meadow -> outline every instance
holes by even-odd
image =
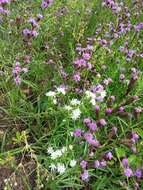
[[[143,0],[0,0],[0,190],[143,190]]]

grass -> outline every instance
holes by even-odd
[[[113,14],[110,8],[103,7],[101,1],[97,0],[82,1],[72,0],[68,1],[64,0],[56,0],[47,9],[42,9],[40,0],[32,1],[12,1],[10,4],[3,6],[10,10],[10,15],[4,16],[0,28],[0,140],[0,172],[0,189],[8,190],[17,189],[37,190],[41,189],[46,190],[89,190],[131,190],[143,188],[142,177],[143,179],[142,159],[143,153],[142,149],[143,143],[143,119],[142,112],[136,115],[133,109],[143,107],[143,78],[142,74],[143,62],[141,57],[137,56],[133,56],[130,61],[126,60],[127,56],[119,51],[120,47],[128,40],[127,50],[135,49],[137,52],[142,53],[143,43],[142,44],[143,31],[137,32],[133,29],[122,35],[117,39],[105,37],[105,32],[113,33],[109,30],[112,23],[115,29],[118,33],[118,20],[119,16],[125,17],[125,11],[123,7],[119,15]],[[101,145],[100,147],[96,148],[88,143],[84,138],[78,138],[71,135],[78,127],[87,133],[87,128],[83,122],[84,118],[90,117],[94,122],[98,123],[98,118],[95,110],[95,106],[92,106],[89,99],[84,95],[84,90],[90,90],[93,85],[102,84],[106,92],[106,96],[103,102],[96,102],[100,107],[100,118],[105,118],[107,125],[93,133],[94,137],[98,139]],[[81,43],[82,48],[92,41],[93,51],[90,61],[94,69],[78,69],[73,66],[73,63],[79,56],[76,50],[77,44]],[[125,25],[129,20],[134,26],[142,21],[142,11],[141,6],[142,2],[138,2],[135,7],[132,1],[124,1],[131,15],[128,19],[124,18]],[[43,14],[43,19],[37,23],[39,26],[38,31],[39,35],[35,38],[25,38],[22,34],[23,29],[32,27],[28,21],[30,17],[35,18],[38,13]],[[29,72],[20,74],[22,82],[19,86],[15,84],[12,72],[15,66],[15,61],[18,56],[21,67],[27,67]],[[129,177],[125,177],[122,161],[126,157],[128,158],[129,166],[134,172],[139,168],[142,173],[141,178],[135,176]],[[125,104],[125,112],[121,114],[117,111],[110,115],[105,115],[105,110],[108,106],[109,102],[109,98],[114,95],[116,97],[115,102],[108,107],[115,109]],[[61,94],[56,94],[57,104],[53,104],[53,98],[45,95],[48,91],[55,91],[61,84],[67,87],[65,95]],[[88,162],[89,181],[81,180],[81,174],[83,170],[80,165],[82,159]],[[53,147],[55,151],[60,150],[64,147],[66,150],[62,155],[55,159],[51,159],[51,155],[46,152],[49,147]],[[56,171],[51,171],[50,166],[59,163],[64,163],[66,169],[63,175]],[[138,80],[129,89],[129,86],[132,76],[131,68],[136,68],[139,73]],[[107,162],[107,166],[95,169],[93,165],[94,161],[103,159]],[[74,121],[71,118],[72,111],[77,108],[81,110],[80,118]],[[112,45],[105,47],[99,44],[100,38],[112,42]],[[131,143],[131,132],[135,132],[139,136],[139,140],[135,143]],[[80,72],[81,80],[77,84],[73,79],[73,73]],[[80,106],[75,105],[71,106],[70,101],[74,98],[80,101]],[[30,64],[24,64],[24,55],[30,55]],[[113,159],[109,160],[105,158],[105,154],[110,151],[113,155]],[[139,96],[139,100],[127,103],[131,97],[136,95]],[[108,85],[103,84],[108,78],[112,78],[112,83]],[[125,82],[119,79],[124,68]],[[76,160],[76,164],[73,168],[69,166],[71,160]],[[76,93],[75,88],[82,88],[83,93]],[[116,136],[112,134],[113,126],[117,128]],[[69,104],[72,108],[69,112],[64,107]],[[66,79],[62,76],[64,71],[69,75]],[[95,33],[101,26],[101,32],[95,36]],[[52,60],[52,64],[48,64],[48,60]],[[136,152],[133,152],[131,148],[136,148]],[[94,40],[87,39],[94,37]]]

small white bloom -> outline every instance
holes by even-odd
[[[72,111],[71,118],[74,120],[78,120],[76,119],[80,118],[81,112],[79,108],[75,109]]]
[[[50,171],[55,171],[56,169],[57,168],[55,164],[52,164],[48,167],[52,170]]]
[[[72,138],[74,133],[72,131],[71,133],[70,131],[70,135]]]
[[[62,154],[61,150],[56,150],[56,151],[51,153],[51,159],[53,160],[57,159],[57,158],[62,156]]]
[[[63,174],[66,170],[65,165],[61,163],[58,163],[57,166],[57,171],[61,174]]]
[[[61,87],[58,87],[57,90],[57,92],[62,94],[65,95],[66,93],[65,88]]]
[[[73,167],[76,165],[77,161],[75,160],[71,160],[70,162],[70,166]]]
[[[49,97],[53,97],[57,94],[53,91],[50,91],[45,94],[45,95]]]
[[[47,150],[48,155],[49,154],[52,154],[54,152],[53,147],[49,147]]]
[[[92,92],[87,90],[85,93],[86,97],[88,98],[95,99],[96,97],[96,95]]]
[[[63,109],[66,109],[68,111],[72,110],[72,107],[67,105],[63,107],[65,108]]]
[[[70,103],[70,104],[74,106],[79,105],[80,105],[81,102],[77,99],[72,99]]]
[[[65,153],[67,150],[66,146],[65,148],[64,146],[61,150],[62,153]]]
[[[73,149],[73,145],[69,145],[69,149],[72,150]]]
[[[95,99],[91,99],[90,102],[94,107],[96,104],[96,103]]]
[[[53,100],[54,105],[55,104],[57,104],[57,99],[55,97]]]

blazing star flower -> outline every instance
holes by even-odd
[[[109,152],[106,154],[106,158],[110,160],[114,157],[113,156],[111,152]]]
[[[83,123],[87,125],[91,123],[91,119],[89,118],[85,118],[83,122],[85,122]]]
[[[129,166],[128,159],[126,158],[125,157],[122,161],[123,166],[126,168]]]
[[[86,181],[86,183],[89,179],[89,174],[87,170],[83,170],[85,171],[81,174],[81,179],[82,181]]]
[[[83,53],[83,57],[85,60],[89,60],[91,57],[92,56],[88,53]]]
[[[21,78],[17,75],[14,80],[16,84],[16,85],[20,85],[21,83]]]
[[[74,135],[76,137],[81,137],[82,132],[80,128],[77,128],[74,132],[73,136]]]
[[[136,178],[141,178],[143,173],[142,174],[142,170],[141,169],[137,169],[134,174],[134,176],[138,177]]]
[[[96,160],[94,163],[94,168],[99,168],[100,167],[100,163],[99,160]]]
[[[126,168],[124,171],[124,175],[129,178],[133,176],[133,172],[130,168]]]
[[[101,118],[103,119],[101,119],[98,121],[98,125],[101,127],[105,126],[107,124],[105,119]]]
[[[97,130],[97,126],[95,122],[91,122],[93,123],[89,123],[88,126],[91,131],[96,131]]]
[[[73,75],[73,79],[75,82],[79,82],[81,80],[80,73],[76,73]]]
[[[88,161],[82,160],[80,163],[81,168],[84,169],[86,168],[88,163],[86,162]]]

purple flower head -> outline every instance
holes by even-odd
[[[106,158],[109,160],[111,160],[113,157],[112,153],[110,152],[109,151],[106,155]]]
[[[101,127],[105,126],[107,124],[105,119],[101,118],[103,119],[101,119],[98,121],[98,125]]]
[[[138,177],[136,178],[141,178],[142,176],[142,170],[141,169],[137,169],[134,174],[134,176]]]
[[[86,67],[86,61],[83,59],[78,59],[74,61],[74,66],[77,67]]]
[[[77,128],[74,132],[74,136],[77,137],[81,137],[82,133],[81,129],[79,128]]]
[[[29,64],[30,62],[30,56],[26,55],[24,58],[24,62],[25,64]]]
[[[100,163],[99,160],[96,160],[94,163],[94,168],[99,168],[100,167]]]
[[[31,35],[31,30],[30,30],[26,28],[26,29],[23,30],[23,35],[26,37]]]
[[[134,110],[135,113],[141,113],[142,112],[142,108],[140,107],[135,107]]]
[[[113,127],[112,129],[112,133],[114,136],[117,132],[117,127]]]
[[[3,4],[1,5],[6,4],[10,3],[11,0],[0,0],[0,4]]]
[[[137,142],[139,138],[138,134],[137,134],[133,132],[132,133],[132,138],[131,139],[133,143],[136,143]]]
[[[37,25],[37,23],[35,19],[31,18],[30,18],[28,22],[33,26],[36,27]]]
[[[125,157],[122,161],[122,163],[123,167],[127,168],[129,165],[127,157],[126,159]]]
[[[100,163],[101,168],[102,167],[106,167],[107,165],[106,161],[105,160],[101,160]]]
[[[14,80],[16,84],[16,85],[20,85],[21,83],[21,78],[18,76],[16,76]]]
[[[42,14],[38,14],[37,17],[37,19],[38,21],[42,19],[43,17],[43,15]]]
[[[85,118],[83,122],[85,122],[83,123],[87,125],[91,123],[91,119],[89,118]]]
[[[140,23],[135,26],[135,30],[139,32],[139,31],[143,29],[143,22]]]
[[[82,160],[80,163],[81,168],[84,169],[86,168],[88,163],[86,162],[88,161]]]
[[[32,30],[32,33],[31,33],[33,37],[37,37],[39,34],[36,30]]]
[[[80,75],[79,71],[77,74],[76,72],[73,76],[73,80],[76,82],[79,82],[81,78]]]
[[[132,169],[128,168],[127,167],[124,171],[124,175],[129,178],[133,176],[133,172]]]
[[[99,111],[100,110],[100,106],[98,105],[96,105],[95,108],[96,111]]]
[[[110,108],[106,108],[105,113],[108,115],[112,113],[112,109]]]
[[[84,137],[89,144],[96,147],[99,147],[100,143],[99,145],[99,141],[96,140],[92,134],[93,133],[87,132],[84,134]]]
[[[95,122],[91,122],[93,123],[89,123],[88,126],[91,131],[96,131],[97,130],[97,126]]]
[[[83,57],[85,60],[89,60],[91,57],[92,56],[88,53],[83,53]]]
[[[81,174],[81,180],[83,181],[87,181],[85,182],[89,181],[89,174],[87,170],[83,170],[85,171]]]

